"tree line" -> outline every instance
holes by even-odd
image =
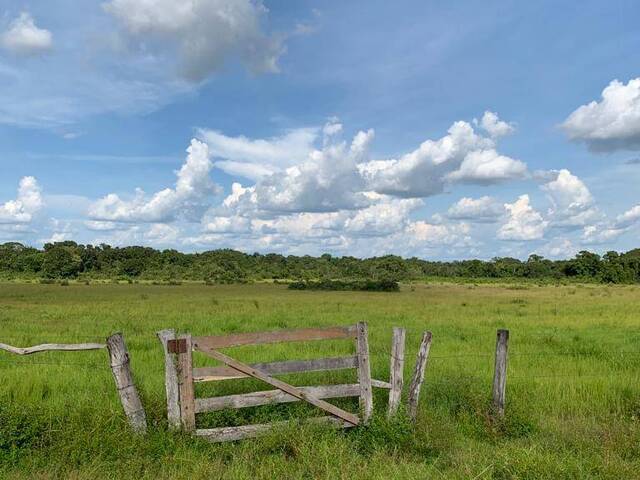
[[[503,257],[490,260],[434,261],[390,255],[363,259],[349,256],[338,257],[327,254],[318,257],[255,253],[249,254],[229,249],[212,250],[200,253],[182,253],[173,249],[160,250],[138,246],[122,247],[82,245],[69,241],[46,244],[40,249],[13,242],[0,244],[0,279],[111,279],[116,278],[165,281],[196,280],[217,283],[231,283],[270,279],[279,280],[358,279],[405,281],[423,279],[429,277],[458,278],[485,278],[502,279],[511,278],[556,280],[571,279],[609,283],[640,283],[640,248],[623,253],[611,251],[603,255],[581,250],[574,258],[564,260],[551,260],[532,254],[525,262],[515,258]]]

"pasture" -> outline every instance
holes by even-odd
[[[399,293],[294,291],[274,284],[222,285],[73,284],[69,286],[7,283],[0,285],[0,341],[21,347],[38,343],[103,341],[111,332],[122,331],[130,353],[133,372],[145,406],[150,428],[146,438],[130,434],[115,390],[105,351],[44,353],[21,358],[0,351],[0,478],[185,478],[263,479],[336,478],[640,478],[640,286],[502,284],[486,285],[436,283],[403,285]],[[385,421],[387,390],[374,390],[375,417],[369,426],[342,432],[309,425],[281,429],[258,439],[215,445],[166,429],[163,354],[155,332],[166,327],[201,335],[354,324],[360,320],[368,323],[373,377],[388,380],[391,327],[407,327],[406,383],[410,378],[422,331],[432,330],[433,342],[416,426],[402,418]],[[337,341],[240,347],[234,350],[240,360],[251,362],[336,356],[354,351],[352,342]],[[204,414],[197,419],[201,426],[237,425],[318,414],[313,408],[299,403]],[[497,328],[510,329],[506,417],[500,422],[489,415],[495,338]],[[249,379],[198,386],[198,395],[246,392],[270,387]],[[294,385],[351,381],[349,371],[287,376]],[[358,408],[356,399],[336,402],[348,410]],[[212,365],[216,362],[194,355],[195,365]]]

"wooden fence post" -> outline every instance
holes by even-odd
[[[181,425],[180,407],[179,400],[179,388],[175,354],[169,352],[167,345],[169,340],[176,340],[175,330],[171,329],[166,329],[156,333],[162,345],[165,359],[165,384],[167,404],[167,418],[170,429],[179,429]]]
[[[131,372],[128,352],[123,337],[121,333],[116,333],[107,338],[107,347],[110,359],[110,363],[116,386],[124,411],[133,430],[139,433],[145,433],[147,428],[145,412],[133,380]]]
[[[400,403],[403,385],[404,356],[406,331],[404,328],[394,327],[392,341],[390,363],[390,381],[391,387],[389,392],[388,413],[388,417],[395,415],[398,409]]]
[[[373,412],[373,403],[371,379],[371,374],[369,357],[368,334],[367,324],[364,322],[357,323],[357,348],[358,366],[357,370],[358,380],[360,387],[360,407],[362,411],[363,419],[363,423],[367,423]]]
[[[509,331],[504,329],[498,329],[497,334],[495,361],[495,367],[493,383],[493,402],[497,415],[501,417],[504,416],[505,403],[507,368]]]
[[[181,421],[183,429],[189,432],[195,430],[195,400],[193,376],[192,355],[192,338],[190,334],[182,335],[175,343],[177,347],[177,356],[179,387],[180,413]]]
[[[409,391],[408,406],[408,413],[411,419],[415,421],[417,413],[420,390],[424,379],[432,338],[432,333],[429,331],[425,331],[423,335],[416,361],[416,363]]]

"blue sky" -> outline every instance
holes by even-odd
[[[583,250],[625,250],[640,246],[640,70],[640,5],[634,1],[576,2],[321,2],[192,0],[22,1],[0,1],[0,240],[33,244],[70,239],[83,243],[138,244],[192,251],[231,247],[245,251],[366,256],[391,253],[437,259],[528,255],[535,252],[556,259]]]

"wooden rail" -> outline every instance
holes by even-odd
[[[221,410],[227,408],[234,408],[236,409],[266,405],[295,402],[300,401],[300,399],[281,390],[277,389],[249,393],[207,398],[195,399],[195,409],[196,413]],[[360,388],[358,384],[340,384],[336,385],[312,386],[297,387],[303,394],[319,399],[349,397],[355,397],[359,396]]]
[[[265,332],[257,332],[227,335],[223,336],[214,336],[192,337],[193,349],[197,350],[225,348],[246,345],[253,345],[295,341],[307,341],[356,338],[356,326],[343,327],[314,328]]]
[[[17,347],[2,343],[0,343],[0,350],[4,350],[19,355],[29,355],[35,353],[50,351],[73,351],[94,350],[106,348],[106,344],[94,343],[70,344],[58,344],[50,343],[37,345],[23,348]]]
[[[230,427],[225,427],[210,429],[200,429],[195,431],[195,435],[206,439],[212,442],[220,442],[233,441],[256,437],[269,431],[275,428],[281,428],[293,424],[291,421],[280,421],[266,424],[257,424],[244,426]],[[324,424],[340,428],[347,428],[355,426],[347,422],[331,416],[312,418],[305,421],[311,423]]]
[[[272,375],[277,374],[285,374],[348,369],[357,368],[357,356],[350,356],[348,357],[339,357],[305,360],[299,360],[249,364],[251,367]],[[245,378],[249,376],[230,367],[222,366],[224,367],[205,367],[193,369],[193,376],[194,382],[218,381],[223,380]]]

